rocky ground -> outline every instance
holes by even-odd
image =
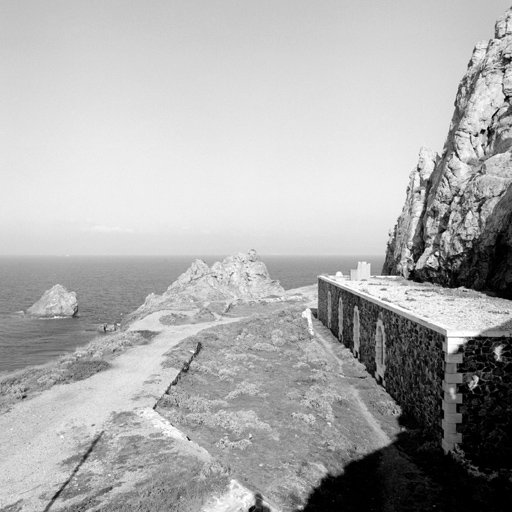
[[[100,437],[104,435],[107,425],[115,425],[115,415],[127,414],[142,410],[150,410],[179,371],[173,368],[162,368],[163,355],[169,348],[206,327],[213,325],[207,323],[173,327],[158,326],[160,333],[149,344],[135,347],[115,359],[109,368],[86,379],[68,384],[56,385],[30,400],[24,400],[0,416],[0,431],[2,435],[0,451],[0,506],[11,506],[5,510],[45,510],[57,493],[61,490],[76,467],[79,460]],[[144,319],[147,326],[150,319]],[[233,321],[225,318],[224,322]]]
[[[251,475],[258,475],[258,453],[247,458],[247,467],[242,471],[186,437],[154,409],[182,368],[187,368],[204,329],[238,321],[252,312],[277,321],[277,312],[284,307],[297,307],[297,294],[289,293],[290,303],[284,300],[241,302],[233,306],[227,316],[210,322],[175,325],[169,319],[176,311],[157,311],[131,325],[130,330],[160,332],[146,344],[132,347],[111,361],[108,368],[84,380],[56,385],[31,399],[22,400],[0,415],[0,511],[5,512],[38,511],[150,511],[167,510],[204,512],[248,510],[255,501],[255,493],[261,492],[270,510],[289,510],[272,501]],[[436,444],[423,437],[420,430],[407,423],[392,400],[323,326],[315,320],[311,346],[337,368],[340,390],[349,400],[351,413],[346,420],[356,435],[350,446],[351,453],[338,471],[316,475],[303,501],[297,502],[295,510],[321,511],[338,510],[383,510],[387,511],[424,510],[509,510],[503,503],[510,502],[510,489],[505,482],[472,476],[439,451]],[[315,287],[299,291],[304,295],[303,306],[310,304]],[[311,465],[311,456],[299,464],[303,476]],[[343,426],[343,414],[337,421]]]
[[[512,301],[489,295],[463,287],[455,288],[446,288],[435,284],[414,282],[397,276],[387,276],[373,277],[365,281],[351,281],[345,278],[337,278],[331,275],[331,278],[353,289],[398,306],[447,329],[458,331],[471,331],[483,333],[497,331],[512,331]]]

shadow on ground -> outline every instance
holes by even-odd
[[[512,483],[510,479],[510,473],[498,475],[491,479],[481,476],[473,476],[450,456],[443,453],[430,438],[424,437],[420,430],[408,421],[401,421],[405,430],[397,436],[394,443],[348,464],[341,475],[327,475],[311,493],[304,504],[296,508],[294,512],[369,511],[401,512],[410,511],[448,511],[452,512],[487,511],[509,511],[512,497]]]

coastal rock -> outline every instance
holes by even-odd
[[[434,282],[447,286],[462,286],[492,290],[503,296],[512,297],[512,24],[512,8],[496,22],[495,39],[478,43],[474,50],[465,75],[460,83],[455,102],[455,108],[442,156],[437,158],[431,152],[425,157],[425,151],[420,152],[420,162],[411,177],[405,205],[389,241],[383,273],[402,275],[416,280]]]
[[[186,309],[200,308],[208,302],[208,307],[212,309],[212,303],[231,301],[239,299],[248,300],[253,300],[273,295],[282,295],[285,290],[280,286],[279,282],[271,279],[265,265],[253,249],[248,254],[240,253],[227,257],[221,262],[215,262],[210,268],[203,260],[197,259],[193,262],[188,270],[178,277],[162,295],[149,294],[143,305],[124,319],[123,324],[129,323],[156,311],[181,308]]]
[[[388,247],[385,265],[387,273],[398,274],[408,277],[410,272],[414,269],[414,250],[421,242],[422,226],[421,221],[425,213],[426,201],[429,185],[429,180],[439,157],[435,152],[425,147],[421,147],[419,155],[419,160],[417,166],[410,174],[405,203],[392,235],[392,247]]]
[[[28,315],[42,318],[63,317],[72,317],[77,315],[78,311],[78,305],[75,292],[68,292],[64,286],[57,284],[45,292],[39,301],[38,301],[26,311]]]

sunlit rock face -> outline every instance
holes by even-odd
[[[455,101],[455,109],[442,155],[436,158],[435,154],[422,149],[418,166],[411,176],[405,205],[389,241],[383,273],[397,274],[414,279],[435,282],[448,286],[463,286],[493,290],[503,296],[512,297],[512,107],[512,8],[496,22],[494,39],[477,43],[465,74],[460,84]]]
[[[420,151],[418,164],[410,174],[404,207],[391,236],[391,242],[393,246],[389,245],[386,257],[385,267],[387,273],[402,275],[408,277],[415,265],[414,251],[421,242],[422,228],[421,222],[425,212],[427,194],[431,176],[438,158],[437,154],[428,148],[422,147]]]
[[[66,317],[72,317],[77,315],[78,311],[78,305],[75,292],[68,292],[64,286],[57,284],[45,292],[39,301],[38,301],[27,310],[27,314],[31,316],[43,318]]]
[[[224,302],[239,299],[252,300],[274,295],[281,295],[285,290],[280,286],[279,282],[271,279],[265,265],[253,249],[246,254],[240,253],[227,257],[221,262],[215,262],[210,268],[204,261],[197,259],[193,262],[188,270],[178,277],[162,295],[149,294],[143,305],[125,319],[124,323],[130,322],[154,312],[166,309],[189,308],[196,308],[207,302],[211,303]]]

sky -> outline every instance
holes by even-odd
[[[401,211],[410,172],[415,167],[422,144],[441,153],[452,115],[456,92],[476,42],[494,37],[494,23],[511,5],[510,0],[123,0],[0,0],[0,255],[110,255],[219,255],[255,249],[261,254],[347,255],[384,253],[389,232]]]

